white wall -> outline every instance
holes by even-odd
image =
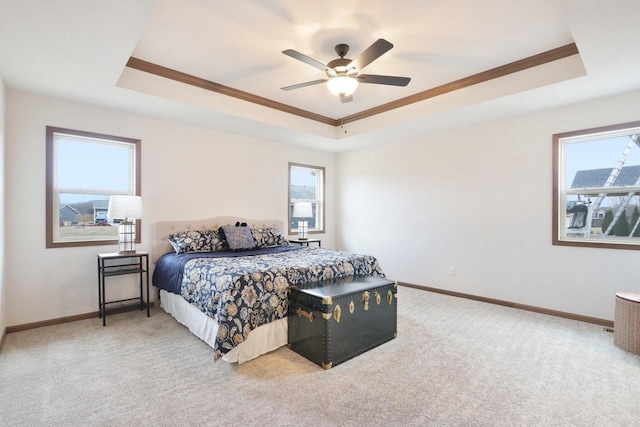
[[[615,290],[638,289],[638,281],[632,273],[639,254],[635,251],[551,246],[551,137],[554,133],[637,120],[638,92],[468,127],[337,155],[276,143],[6,89],[5,98],[5,181],[5,233],[4,282],[0,281],[0,325],[11,326],[97,311],[96,253],[115,250],[111,246],[45,249],[45,125],[56,126],[142,139],[142,188],[145,216],[140,250],[148,250],[152,221],[227,215],[286,219],[288,161],[325,166],[327,171],[327,230],[322,245],[375,254],[391,279],[612,320]],[[134,276],[108,290],[117,297],[135,291]],[[448,276],[448,266],[457,267],[457,276]]]
[[[640,289],[637,273],[639,251],[551,246],[552,162],[552,134],[638,120],[639,91],[622,95],[484,124],[472,125],[458,129],[338,155],[338,174],[337,207],[339,246],[350,251],[371,253],[378,257],[388,276],[395,280],[599,318],[613,320],[615,291]],[[454,277],[449,276],[448,269],[451,265],[458,270]]]
[[[335,231],[335,154],[323,152],[176,123],[10,90],[6,91],[6,172],[7,182],[6,213],[6,275],[7,325],[11,326],[97,311],[97,287],[96,254],[117,249],[111,246],[45,249],[45,125],[142,139],[142,192],[144,208],[142,243],[135,248],[149,251],[151,223],[158,220],[195,219],[221,215],[236,215],[251,218],[277,218],[287,222],[287,207],[288,161],[326,167],[326,233],[321,236],[324,246],[333,247]],[[124,283],[108,282],[107,299],[135,295],[135,279],[133,275],[122,277]]]
[[[5,155],[5,87],[2,77],[0,77],[0,191],[1,195],[0,200],[0,337],[1,337],[7,325],[6,293],[4,259],[5,253],[4,249],[5,223],[5,165],[4,159]]]

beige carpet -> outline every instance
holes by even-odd
[[[0,355],[0,426],[160,425],[363,426],[442,426],[528,426],[532,425],[619,426],[640,425],[640,356],[622,351],[613,344],[613,335],[594,325],[401,287],[399,291],[398,338],[327,372],[284,347],[241,366],[212,361],[212,350],[161,310],[155,309],[149,319],[137,311],[112,316],[104,329],[98,318],[8,335]]]

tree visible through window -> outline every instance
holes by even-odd
[[[634,249],[640,249],[640,215],[637,210],[640,205],[640,122],[630,123],[594,129],[558,134],[553,136],[554,158],[553,243],[560,245],[589,246]]]
[[[296,234],[298,226],[298,218],[293,217],[293,207],[295,202],[310,202],[312,205],[312,217],[307,219],[310,233],[319,233],[324,232],[324,179],[325,167],[312,166],[293,163],[289,163],[289,195],[288,212],[289,222],[289,234]]]
[[[108,244],[117,242],[117,224],[120,220],[108,220],[107,213],[110,195],[140,195],[140,140],[52,127],[47,127],[46,141],[47,145],[46,216],[46,248]],[[136,236],[140,236],[138,223]]]

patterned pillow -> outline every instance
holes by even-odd
[[[254,239],[255,239],[257,248],[263,248],[283,245],[287,245],[290,243],[288,241],[279,229],[275,227],[269,227],[267,228],[256,228],[251,230]]]
[[[168,239],[174,250],[177,254],[190,253],[205,252],[220,251],[224,250],[223,239],[221,239],[217,230],[192,230],[169,235]]]
[[[224,239],[217,230],[206,230],[205,232],[207,233],[210,239],[211,252],[212,251],[222,251],[225,249],[224,246]]]
[[[251,228],[247,226],[237,226],[227,225],[219,228],[218,232],[222,238],[223,235],[229,250],[233,251],[254,249],[256,246],[256,242],[253,237],[251,232]]]
[[[177,254],[191,253],[196,252],[211,252],[211,239],[209,235],[206,231],[201,231],[197,230],[191,231],[192,230],[169,235],[168,239]]]

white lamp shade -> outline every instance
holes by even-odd
[[[313,217],[312,206],[311,202],[295,202],[294,205],[293,212],[292,216],[296,218],[309,218]]]
[[[142,219],[142,200],[140,196],[121,195],[110,196],[107,217],[110,219]]]
[[[355,78],[344,76],[339,76],[332,78],[327,81],[327,87],[331,93],[337,96],[348,96],[354,93],[358,86],[358,82]]]

